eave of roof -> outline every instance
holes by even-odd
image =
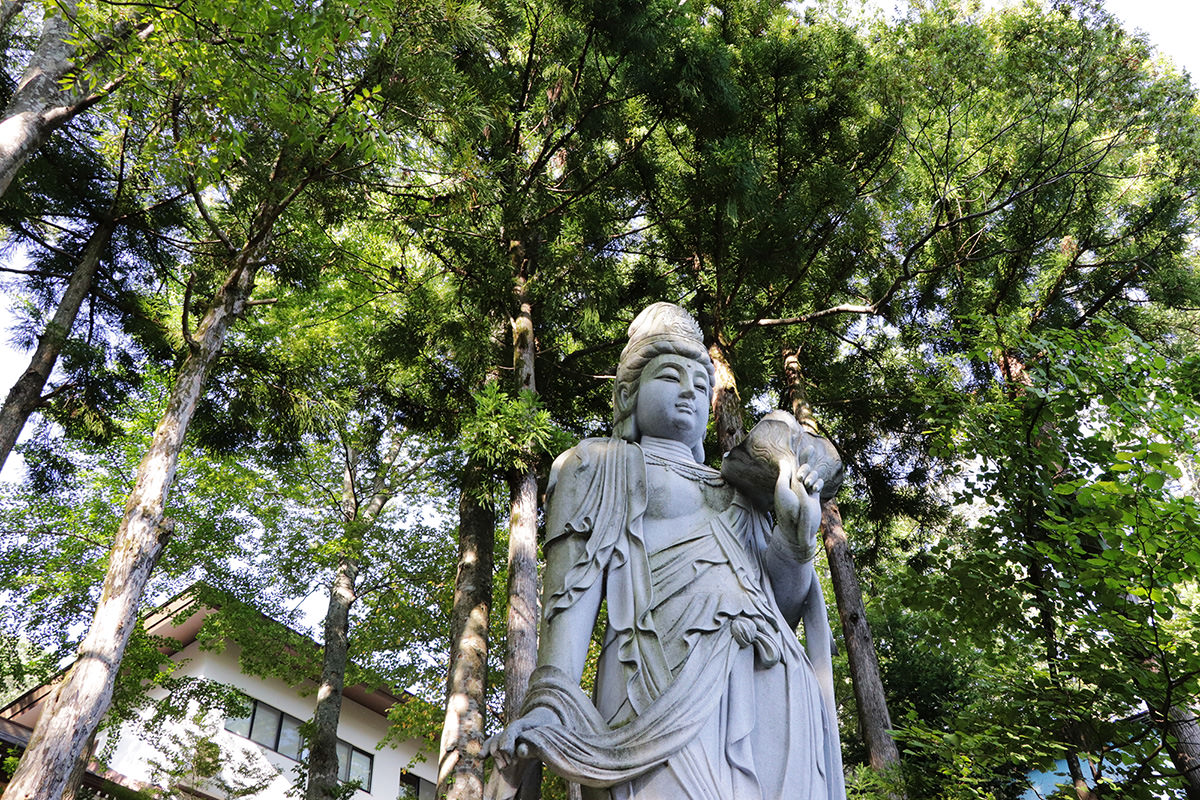
[[[220,604],[203,601],[200,595],[218,592],[203,582],[197,582],[144,615],[142,619],[143,628],[151,635],[178,643],[161,648],[165,655],[173,655],[195,642],[205,620],[218,610]],[[345,697],[383,716],[397,703],[405,703],[416,698],[406,691],[400,696],[360,683],[344,687],[343,693]],[[14,720],[41,704],[65,674],[68,666],[45,682],[32,688],[0,709],[0,721],[8,721],[26,729]],[[259,615],[266,624],[282,628],[309,643],[319,651],[321,647],[317,642],[259,611]],[[226,602],[242,602],[226,595]],[[195,610],[186,613],[190,607]]]

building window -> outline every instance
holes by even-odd
[[[360,788],[365,791],[370,792],[373,767],[373,756],[339,739],[337,746],[337,751],[339,767],[339,778],[342,782],[359,781]]]
[[[399,796],[400,800],[420,800],[422,780],[410,772],[401,772]]]
[[[226,730],[251,740],[296,761],[302,761],[307,755],[300,729],[302,721],[260,701],[251,699],[251,714],[242,718],[226,718],[224,725]],[[339,780],[343,782],[358,781],[362,791],[370,792],[373,772],[373,755],[339,739],[336,744],[339,767]]]

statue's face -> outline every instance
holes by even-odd
[[[686,357],[672,354],[665,354],[656,357],[645,366],[639,378],[636,412],[637,428],[642,436],[654,436],[678,441],[692,448],[702,442],[706,431],[711,395],[710,379],[705,365]]]

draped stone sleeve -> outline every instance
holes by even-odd
[[[547,586],[544,613],[548,620],[572,604],[611,568],[623,566],[627,557],[625,534],[631,522],[640,519],[645,504],[644,469],[639,450],[618,439],[587,439],[558,457],[551,470],[547,496],[546,546],[572,547],[571,566],[560,586]]]

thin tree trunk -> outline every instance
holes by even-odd
[[[898,748],[891,734],[892,725],[880,674],[877,656],[870,631],[860,586],[837,502],[832,499],[823,504],[821,528],[837,606],[843,630],[858,714],[860,731],[867,746],[871,767],[878,771],[898,768],[900,761]],[[792,413],[810,433],[817,433],[811,405],[808,400],[797,352],[784,350],[784,374],[789,385]]]
[[[49,13],[44,18],[41,36],[28,66],[0,122],[0,197],[4,194],[26,159],[43,144],[51,132],[78,112],[70,110],[76,105],[76,98],[61,88],[60,82],[74,66],[75,48],[70,42],[72,20],[76,8],[72,2],[65,12]]]
[[[0,469],[2,469],[29,416],[40,405],[43,389],[55,365],[64,343],[69,336],[83,299],[88,295],[103,253],[107,248],[116,227],[115,221],[108,218],[99,224],[93,232],[76,267],[71,276],[54,316],[39,338],[37,347],[28,367],[9,392],[0,413]]]
[[[4,800],[60,800],[72,791],[69,780],[73,767],[110,704],[116,676],[137,616],[138,606],[149,576],[163,548],[172,526],[164,520],[164,510],[188,427],[199,400],[208,371],[222,349],[230,323],[243,311],[252,290],[257,260],[255,248],[245,248],[200,325],[175,381],[166,409],[156,429],[149,450],[141,462],[112,551],[98,606],[75,662],[46,705],[16,771],[3,796]]]
[[[356,588],[359,566],[356,559],[344,556],[339,561],[332,585],[325,619],[322,674],[313,721],[314,728],[310,746],[306,795],[307,800],[331,800],[339,796],[339,762],[337,754],[337,735],[348,659],[349,641],[350,609],[357,598]]]
[[[1174,704],[1168,711],[1167,720],[1167,731],[1172,761],[1180,773],[1188,800],[1200,800],[1200,725],[1197,724],[1197,712]]]
[[[898,749],[890,733],[892,726],[880,675],[877,657],[866,616],[860,588],[838,506],[835,499],[823,504],[821,528],[844,636],[858,713],[860,730],[868,749],[870,766],[878,772],[898,767],[900,761]]]
[[[1083,774],[1079,761],[1078,753],[1072,749],[1069,749],[1066,754],[1067,764],[1073,787],[1078,800],[1097,800],[1097,796],[1090,788]]]
[[[484,739],[489,614],[492,596],[495,513],[482,495],[487,483],[487,474],[483,464],[470,458],[463,469],[460,499],[459,558],[451,620],[450,670],[446,714],[439,758],[438,794],[452,800],[479,800],[482,796],[484,781],[483,745]]]
[[[0,35],[4,35],[9,24],[15,16],[21,12],[24,6],[24,0],[0,0]]]
[[[505,696],[504,717],[507,725],[519,716],[537,658],[538,587],[537,582],[537,476],[532,464],[527,470],[513,470],[509,477],[511,499],[508,556],[508,580],[507,647],[505,655]],[[525,275],[526,263],[519,263],[513,292],[519,312],[512,322],[515,372],[519,389],[536,392],[535,369],[535,340],[531,306]],[[540,795],[540,769],[530,769],[518,791],[517,800],[536,800]]]
[[[357,599],[358,557],[364,531],[372,524],[395,492],[391,474],[401,449],[401,439],[396,436],[374,479],[373,494],[366,506],[360,507],[356,485],[357,453],[348,446],[345,451],[345,464],[340,512],[345,530],[346,542],[331,586],[324,631],[322,675],[313,722],[313,734],[310,742],[306,800],[326,800],[340,796],[339,775],[340,765],[337,755],[337,737],[346,673],[349,664],[350,612]]]
[[[324,627],[322,674],[313,721],[313,735],[310,743],[306,800],[332,800],[338,796],[339,762],[337,752],[337,735],[348,659],[350,611],[357,598],[356,585],[359,569],[358,560],[344,552],[340,558],[331,587]],[[341,509],[343,526],[348,529],[355,523],[358,509],[354,483],[355,457],[353,449],[346,452]]]
[[[721,453],[727,453],[745,438],[743,411],[734,373],[724,350],[719,344],[714,343],[709,348],[709,355],[713,362],[716,374],[716,382],[713,393],[713,405],[718,445]]]

